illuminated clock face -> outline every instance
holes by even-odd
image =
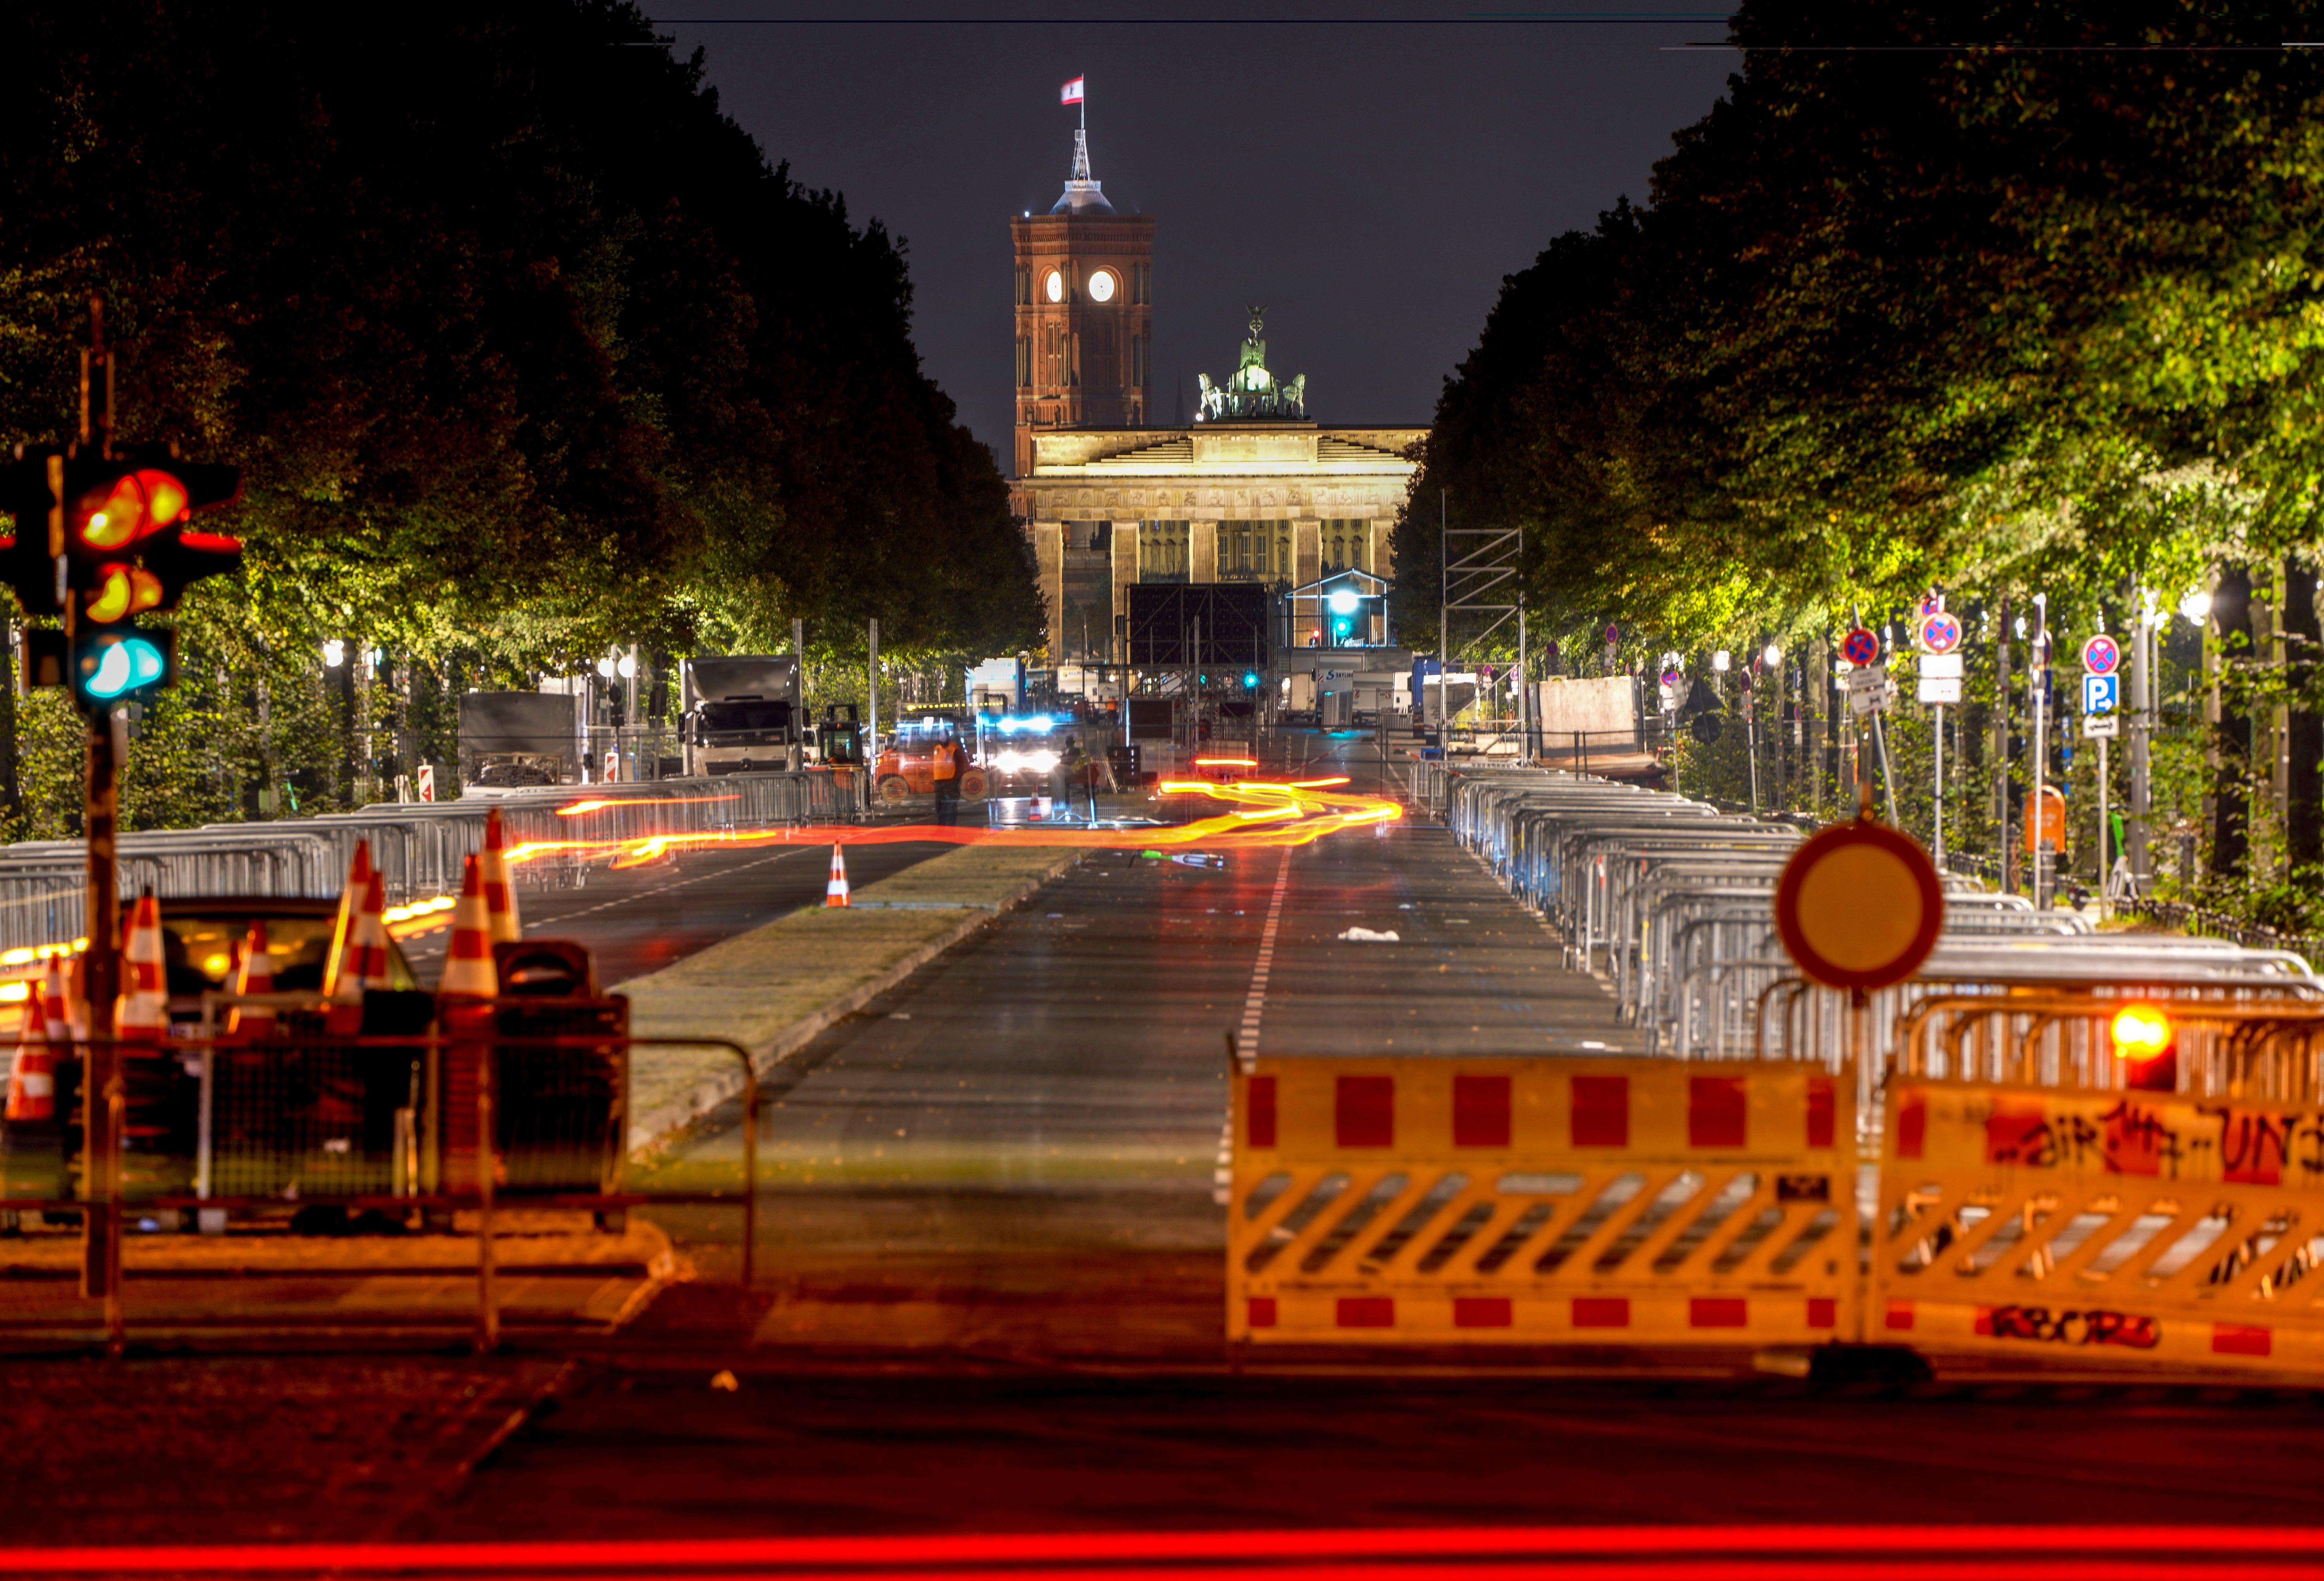
[[[1089,283],[1089,294],[1093,300],[1101,303],[1110,301],[1114,295],[1115,286],[1114,277],[1109,273],[1101,271],[1093,274]]]
[[[1045,283],[1045,291],[1047,300],[1053,303],[1061,301],[1064,294],[1064,284],[1061,273],[1052,270],[1047,275]]]

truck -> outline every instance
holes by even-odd
[[[576,698],[559,693],[470,690],[459,698],[459,763],[462,788],[481,790],[573,784],[582,781],[582,753]]]
[[[686,773],[696,776],[783,770],[790,766],[792,748],[806,744],[798,716],[798,661],[795,655],[772,656],[705,656],[687,660],[684,673],[686,705],[682,730]]]

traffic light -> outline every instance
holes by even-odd
[[[0,467],[0,511],[9,518],[6,537],[0,541],[0,570],[13,588],[26,616],[55,615],[62,612],[56,554],[50,541],[50,519],[57,500],[50,472],[52,461],[61,467],[61,458],[32,455]]]
[[[236,568],[242,545],[232,538],[187,530],[193,513],[229,503],[239,495],[239,471],[229,467],[185,463],[161,451],[143,449],[113,459],[78,458],[64,462],[61,474],[64,578],[76,603],[69,622],[72,640],[65,678],[83,710],[93,713],[149,696],[174,680],[174,634],[137,625],[138,615],[172,611],[191,582]]]

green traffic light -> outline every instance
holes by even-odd
[[[169,665],[159,646],[143,635],[131,635],[108,643],[95,657],[93,672],[88,673],[81,688],[86,696],[101,702],[112,702],[162,680]],[[89,660],[83,660],[84,670],[88,670]]]

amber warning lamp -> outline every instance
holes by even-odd
[[[2109,1024],[2109,1033],[2116,1058],[2122,1064],[2126,1087],[2135,1090],[2173,1092],[2177,1090],[2177,1029],[2166,1012],[2151,1003],[2135,1003],[2116,1011]]]

